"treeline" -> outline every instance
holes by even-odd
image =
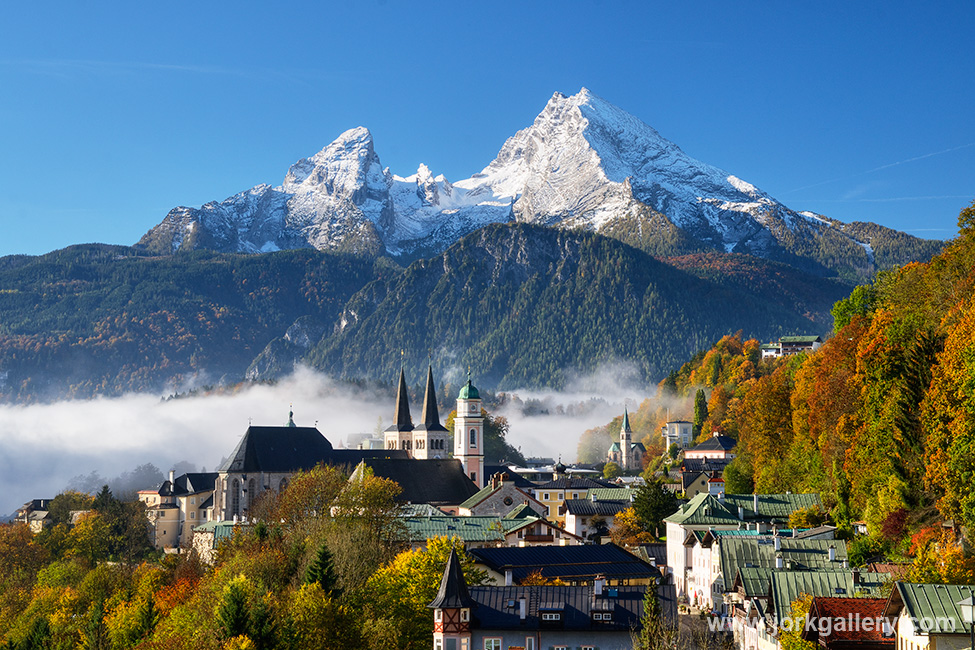
[[[202,563],[195,552],[162,556],[114,535],[110,515],[121,507],[139,509],[141,504],[118,504],[109,496],[87,497],[66,506],[91,508],[71,530],[60,525],[34,537],[24,524],[0,525],[0,647],[12,650],[68,648],[243,650],[363,648],[381,650],[430,647],[434,613],[427,606],[436,594],[451,547],[459,552],[468,584],[482,584],[486,576],[473,568],[460,540],[435,539],[422,551],[408,551],[395,497],[400,487],[394,482],[369,475],[353,483],[337,469],[320,467],[296,475],[282,495],[267,494],[255,508],[256,522],[236,529],[233,537],[219,545],[213,566]],[[127,528],[141,534],[140,543],[147,544],[144,512],[141,525]]]
[[[661,262],[643,252],[609,238],[589,233],[518,224],[489,226],[465,238],[438,258],[414,263],[402,274],[369,284],[349,304],[343,315],[344,329],[323,340],[306,359],[325,371],[345,376],[394,377],[405,358],[406,367],[423,367],[431,355],[436,366],[473,367],[480,384],[504,389],[528,386],[562,388],[570,372],[585,373],[620,359],[636,365],[644,379],[658,379],[669,369],[726,332],[744,329],[764,337],[826,329],[812,314],[823,312],[850,289],[828,283],[797,312],[794,299],[780,300],[775,291],[766,294],[704,279]],[[757,262],[754,268],[759,276],[766,264]]]
[[[203,379],[242,378],[244,370],[263,347],[299,317],[311,314],[331,323],[354,292],[381,273],[373,263],[354,257],[299,250],[260,255],[221,255],[202,251],[157,258],[124,246],[83,245],[36,257],[13,257],[0,259],[0,399],[24,401],[70,396],[85,397],[143,390],[150,391]]]
[[[942,540],[942,520],[971,529],[975,524],[975,453],[975,276],[975,203],[959,215],[959,236],[929,262],[880,273],[871,285],[862,286],[834,306],[835,332],[817,351],[771,362],[760,360],[759,343],[728,336],[661,382],[661,397],[646,402],[631,422],[651,421],[655,426],[668,396],[676,400],[673,414],[689,420],[696,415],[692,405],[700,390],[706,397],[707,408],[699,423],[702,437],[714,429],[738,439],[737,457],[724,473],[728,492],[819,492],[833,521],[848,532],[853,521],[865,520],[877,551],[926,558],[933,563],[944,562],[953,546]],[[955,579],[963,579],[972,568],[954,568]],[[929,549],[941,542],[937,554]],[[932,572],[944,577],[946,569]]]

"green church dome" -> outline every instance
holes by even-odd
[[[476,387],[472,383],[472,382],[469,378],[467,382],[461,389],[459,395],[459,399],[480,399],[479,393]]]

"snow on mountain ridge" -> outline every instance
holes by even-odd
[[[643,121],[583,88],[575,95],[554,94],[531,124],[506,140],[495,159],[479,173],[453,183],[423,164],[409,177],[396,176],[382,166],[370,132],[364,127],[349,129],[313,156],[294,162],[279,187],[259,186],[218,203],[172,211],[158,228],[158,237],[169,238],[173,250],[186,246],[212,246],[222,250],[257,251],[291,247],[370,249],[375,245],[394,255],[441,251],[466,234],[489,223],[519,221],[598,231],[645,213],[648,207],[695,240],[722,250],[766,255],[790,242],[797,228],[816,233],[832,224],[795,213],[747,181],[691,157]]]

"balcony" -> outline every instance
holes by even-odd
[[[540,535],[526,534],[524,537],[524,541],[528,543],[554,543],[554,535]]]

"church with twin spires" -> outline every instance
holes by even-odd
[[[410,411],[408,394],[404,371],[401,369],[397,391],[393,424],[384,431],[384,449],[405,451],[412,459],[448,459],[449,431],[441,424],[432,371],[432,367],[428,367],[421,424],[414,426]],[[481,413],[481,399],[469,376],[468,381],[461,389],[457,398],[454,425],[454,444],[453,457],[461,462],[465,473],[480,489],[485,486],[484,467],[484,419]]]

